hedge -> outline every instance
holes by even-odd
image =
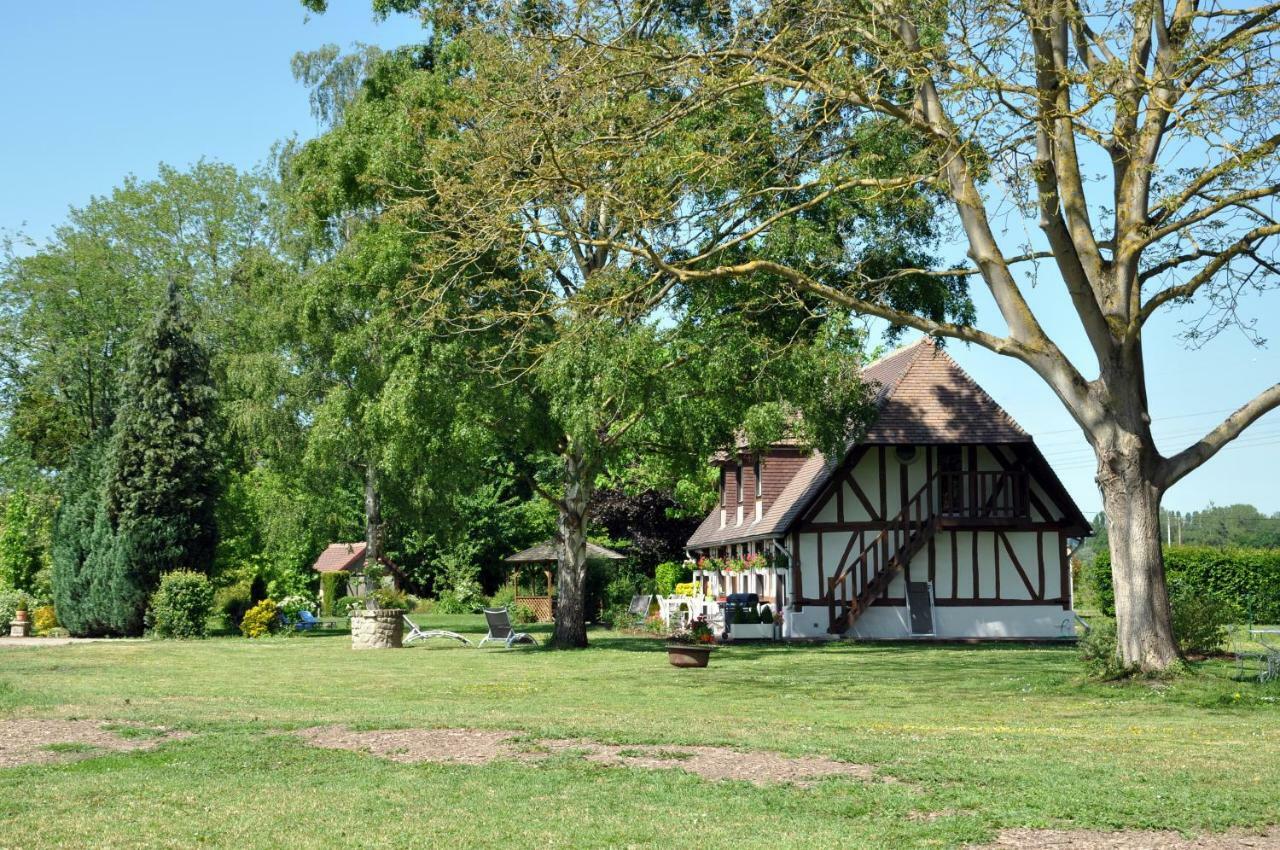
[[[1200,592],[1211,592],[1237,606],[1241,615],[1246,621],[1256,623],[1280,623],[1280,549],[1259,549],[1186,546],[1164,547],[1166,575],[1170,584],[1185,584]],[[1107,615],[1114,616],[1114,594],[1109,553],[1105,550],[1098,553],[1089,575],[1100,606]]]

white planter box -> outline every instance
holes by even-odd
[[[732,624],[730,628],[730,638],[736,640],[772,640],[775,635],[775,624]]]

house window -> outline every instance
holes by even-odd
[[[720,503],[722,507],[726,504],[727,496],[727,470],[721,466],[719,474]]]
[[[762,498],[761,462],[758,458],[754,463],[753,470],[755,485],[755,498],[758,499]]]
[[[739,463],[736,468],[736,490],[737,502],[741,505],[743,498],[743,472],[742,465]]]

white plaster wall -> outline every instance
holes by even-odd
[[[1058,605],[934,607],[935,636],[941,638],[1056,638],[1074,635],[1072,614]],[[904,639],[910,637],[908,611],[905,606],[873,606],[856,621],[849,634],[854,638],[873,639]]]

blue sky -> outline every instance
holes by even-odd
[[[159,161],[182,167],[204,157],[250,168],[262,160],[273,142],[293,134],[305,137],[316,133],[305,90],[293,81],[288,64],[293,53],[329,43],[395,45],[412,40],[419,31],[415,22],[402,17],[376,23],[365,0],[332,0],[327,15],[310,17],[296,0],[227,0],[213,5],[184,2],[142,2],[34,4],[6,0],[0,13],[0,80],[4,80],[4,128],[0,135],[0,230],[21,230],[40,238],[65,218],[67,209],[115,187],[126,174],[153,175]],[[1227,334],[1198,351],[1188,351],[1174,339],[1179,315],[1176,311],[1152,322],[1147,332],[1151,408],[1157,437],[1166,453],[1182,447],[1256,393],[1280,379],[1280,351],[1275,346],[1258,350],[1237,334]],[[1018,362],[953,342],[949,352],[1032,434],[1088,516],[1100,509],[1089,448],[1047,387]],[[1266,512],[1280,512],[1280,413],[1274,412],[1254,425],[1239,441],[1175,487],[1165,500],[1168,507],[1185,511],[1216,503],[1251,502]],[[1030,296],[1050,333],[1069,354],[1083,357],[1087,350],[1060,285],[1046,267]],[[1280,297],[1254,303],[1262,336],[1280,333]],[[985,292],[977,291],[981,324],[999,331],[998,316]],[[962,260],[958,247],[947,259]]]

